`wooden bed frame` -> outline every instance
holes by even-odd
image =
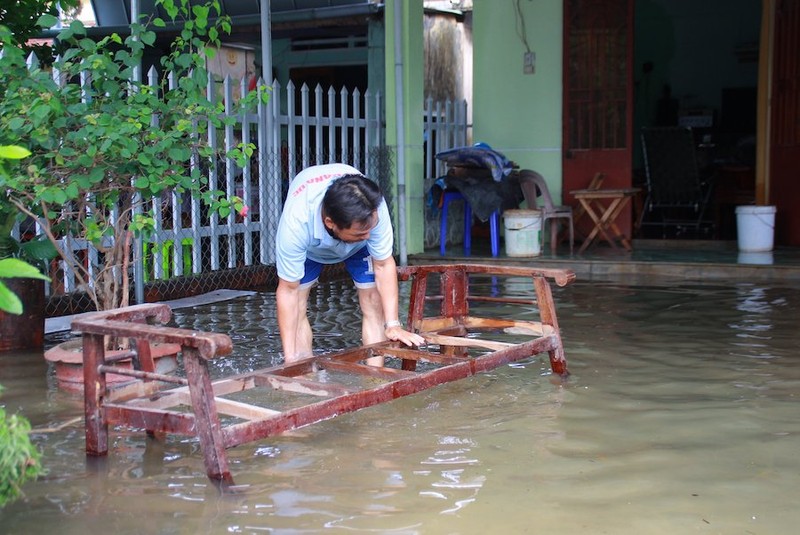
[[[165,304],[145,304],[89,315],[73,321],[72,329],[82,333],[83,341],[86,442],[86,455],[103,456],[108,453],[109,425],[116,424],[143,429],[150,433],[170,433],[198,437],[208,477],[228,485],[234,482],[228,464],[226,449],[411,394],[542,353],[548,353],[553,374],[566,379],[568,371],[549,280],[563,287],[576,279],[570,270],[543,269],[469,264],[398,267],[400,281],[411,281],[407,327],[421,334],[429,345],[414,349],[389,341],[317,356],[294,363],[258,370],[211,382],[207,361],[231,353],[232,341],[227,335],[167,327],[172,312]],[[535,300],[470,294],[470,280],[479,277],[521,277],[532,281]],[[469,302],[536,304],[540,321],[477,317],[469,314]],[[185,377],[155,373],[149,346],[153,341],[180,344]],[[134,368],[121,371],[104,353],[105,336],[130,338]],[[292,399],[294,405],[283,409],[251,402],[266,390]],[[132,382],[111,388],[106,380],[106,373],[129,375]],[[440,302],[438,315],[424,316],[427,302]],[[384,366],[370,366],[363,362],[373,357],[384,356]],[[248,391],[247,401],[235,400],[237,393]],[[502,340],[489,340],[483,336],[495,332]],[[318,380],[323,369],[327,380]],[[297,407],[297,399],[307,402]]]

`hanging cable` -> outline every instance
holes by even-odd
[[[521,0],[513,0],[514,2],[515,12],[516,32],[523,44],[527,53],[530,53],[531,51],[527,41],[527,34],[524,17],[520,4]]]

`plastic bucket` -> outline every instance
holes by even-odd
[[[776,206],[736,206],[738,249],[744,252],[767,252],[773,249]]]
[[[537,210],[506,210],[504,214],[505,240],[506,254],[511,257],[530,256],[536,256],[540,254],[541,250],[540,238],[542,222],[541,211]]]

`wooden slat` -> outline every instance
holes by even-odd
[[[148,381],[149,382],[139,381],[134,381],[118,386],[114,386],[108,390],[106,399],[111,402],[121,402],[128,400],[139,398],[146,398],[154,396],[163,391],[170,388],[170,385],[164,383]]]
[[[522,277],[530,277],[539,276],[552,279],[560,286],[565,286],[576,279],[576,275],[572,270],[564,269],[538,268],[531,268],[519,266],[501,266],[478,264],[431,264],[427,265],[398,266],[398,273],[400,280],[406,280],[410,278],[433,273],[444,273],[459,270],[469,274],[477,274]]]
[[[354,363],[364,361],[377,355],[373,351],[371,346],[360,346],[362,347],[337,352],[323,356],[322,359],[326,360],[336,360],[342,362],[352,362]],[[319,367],[319,359],[314,364]]]
[[[440,331],[453,328],[457,329],[459,328],[463,330],[463,327],[456,318],[448,317],[430,317],[428,318],[424,318],[417,322],[414,326],[416,330],[429,332],[436,331]]]
[[[152,401],[158,401],[159,405],[163,407],[175,406],[181,404],[190,404],[188,387],[181,387],[168,389],[158,388],[148,389],[141,386],[148,383],[138,383],[138,390],[142,391],[142,397],[148,397]],[[254,388],[253,371],[239,376],[217,380],[212,384],[214,395],[217,397]],[[121,395],[118,396],[116,390],[112,394],[112,401],[123,401],[131,398],[136,391],[137,383],[120,389]],[[136,400],[140,402],[148,400]],[[151,383],[157,386],[158,383]]]
[[[475,373],[485,372],[496,368],[502,365],[536,355],[543,352],[550,352],[559,347],[560,339],[555,335],[537,338],[525,343],[511,346],[505,349],[492,352],[473,359]]]
[[[267,373],[274,375],[278,375],[290,377],[312,373],[314,370],[316,358],[313,357],[305,359],[289,364],[283,364],[264,369],[258,370],[259,374]],[[252,374],[246,373],[247,377]]]
[[[166,411],[162,409],[151,409],[140,407],[131,407],[127,405],[104,404],[104,410],[109,423],[118,423],[133,427],[147,429],[155,429],[161,432],[191,436],[195,436],[195,416],[191,413],[171,411]]]
[[[553,337],[557,338],[552,349],[548,351],[553,372],[561,376],[568,375],[565,355],[559,329],[555,306],[550,286],[544,277],[534,277],[534,287],[539,302],[541,320],[544,324],[551,325],[553,329]]]
[[[233,393],[248,390],[255,387],[255,384],[252,371],[245,374],[241,374],[237,376],[218,380],[213,383],[214,396],[222,396]]]
[[[471,338],[447,336],[432,333],[422,332],[421,335],[430,343],[441,345],[446,345],[462,347],[473,347],[494,350],[499,350],[514,346],[516,344]]]
[[[104,373],[112,373],[117,375],[128,376],[133,378],[157,381],[175,384],[188,385],[188,381],[184,378],[179,377],[172,375],[161,374],[153,372],[149,372],[118,367],[114,366],[100,365],[98,367],[98,371]]]
[[[217,412],[223,414],[249,420],[254,420],[277,415],[279,411],[221,397],[214,397]],[[151,399],[140,399],[117,405],[121,408],[131,409],[135,408],[145,411],[162,411],[171,413],[165,409],[176,407],[180,405],[191,406],[191,401],[188,390],[184,390],[177,392],[172,392],[168,395]]]
[[[446,365],[453,364],[467,360],[463,357],[454,357],[445,356],[435,353],[410,349],[398,348],[388,348],[379,352],[380,355],[402,359],[407,359]]]
[[[136,399],[125,402],[123,406],[131,407],[142,407],[155,410],[161,410],[176,407],[180,405],[191,406],[191,399],[189,393],[188,388],[176,388],[159,394],[149,398]],[[123,403],[117,403],[122,407]]]
[[[279,390],[301,394],[305,394],[323,397],[330,397],[351,394],[354,390],[337,383],[328,383],[310,380],[298,377],[286,377],[270,374],[255,374],[254,379],[256,386],[267,386]]]
[[[468,296],[469,301],[481,302],[500,303],[509,304],[532,305],[536,304],[536,301],[532,299],[514,298],[495,297],[487,296],[472,296]]]
[[[228,336],[220,333],[209,333],[169,327],[149,325],[110,319],[95,319],[91,317],[74,320],[71,325],[74,330],[117,337],[140,338],[153,342],[160,342],[175,343],[185,347],[196,348],[202,358],[209,359],[217,356],[229,354],[232,349],[232,342]]]
[[[212,385],[215,396],[221,396],[250,389],[255,387],[254,376],[254,372],[247,372],[246,374],[242,374],[223,379],[216,380]],[[188,389],[185,387],[170,389],[170,392],[175,393],[181,392],[188,393]],[[259,370],[259,373],[264,373],[271,370]]]
[[[541,322],[509,319],[482,318],[471,316],[464,318],[464,324],[469,328],[503,329],[503,330],[514,329],[519,329],[519,332],[511,334],[517,334],[541,336],[546,336],[554,333],[554,328]]]
[[[281,414],[281,411],[271,409],[224,398],[216,397],[215,399],[217,410],[220,413],[248,420],[257,420]]]
[[[373,366],[351,362],[343,362],[342,360],[323,358],[318,361],[320,368],[371,377],[390,380],[395,380],[410,377],[416,377],[417,373],[391,368]]]

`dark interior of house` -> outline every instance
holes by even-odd
[[[736,238],[735,206],[755,203],[755,146],[759,34],[761,22],[761,2],[757,0],[712,0],[700,2],[688,0],[637,0],[635,5],[634,88],[634,182],[645,189],[647,182],[647,167],[641,137],[643,127],[690,127],[694,135],[694,147],[700,181],[709,193],[701,227],[692,229],[680,223],[687,217],[679,208],[665,208],[660,212],[645,213],[638,230],[639,238],[695,238],[730,240]],[[665,220],[676,224],[658,225]]]

